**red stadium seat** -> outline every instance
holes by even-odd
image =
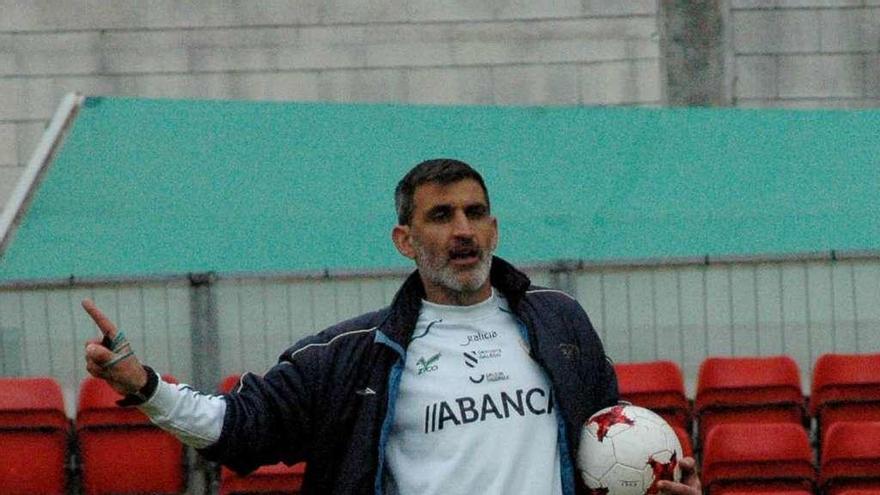
[[[275,494],[300,494],[306,467],[306,463],[300,463],[290,466],[279,463],[271,466],[262,466],[245,476],[241,476],[226,467],[221,467],[219,495],[270,493]],[[223,394],[231,392],[240,382],[240,375],[235,374],[227,376],[221,381],[220,390]]]
[[[708,494],[715,495],[732,491],[769,491],[777,493],[813,491],[816,477],[813,461],[813,453],[806,430],[799,425],[791,423],[765,423],[751,424],[732,423],[717,425],[710,431],[703,447],[702,482]]]
[[[224,467],[221,471],[220,486],[220,495],[268,493],[277,494],[300,494],[306,466],[304,462],[289,466],[281,463],[270,466],[262,466],[255,471],[243,477]]]
[[[721,488],[712,493],[716,495],[813,495],[813,491],[800,488],[793,488],[782,486],[775,488],[770,488],[763,486],[758,486],[760,487],[748,488],[739,487],[727,489]]]
[[[233,374],[225,377],[221,381],[219,389],[221,393],[230,393],[236,387],[237,387],[241,380],[241,374]]]
[[[175,437],[152,424],[147,417],[135,408],[121,408],[115,404],[121,397],[102,380],[90,377],[83,382],[80,390],[76,422],[77,439],[81,461],[83,493],[87,495],[110,494],[170,494],[183,493],[186,489],[185,447]],[[177,383],[172,376],[162,376],[165,381]]]
[[[650,409],[662,416],[671,425],[680,427],[688,432],[692,431],[691,407],[686,395],[682,373],[678,365],[670,361],[654,361],[637,363],[618,363],[614,364],[621,399],[636,405]]]
[[[880,495],[880,483],[873,480],[851,480],[840,486],[832,485],[826,490],[819,492],[825,495]]]
[[[694,455],[693,445],[690,434],[680,427],[676,425],[671,425],[682,447],[682,451],[684,456],[689,457],[693,457]]]
[[[65,413],[63,397],[59,384],[53,378],[39,377],[35,378],[0,378],[0,493],[7,495],[42,494],[66,494],[68,450],[70,422]]]
[[[880,422],[849,422],[839,421],[828,427],[821,449],[819,485],[830,495],[838,495],[846,490],[861,489],[880,490]]]
[[[695,414],[698,419],[699,442],[707,437],[709,430],[716,425],[728,423],[766,423],[789,422],[804,426],[808,425],[804,398],[802,393],[798,366],[789,356],[751,357],[707,358],[700,366],[695,403]]]
[[[810,414],[817,419],[820,441],[830,425],[839,421],[880,421],[880,354],[824,354],[817,359],[813,373],[810,404]]]

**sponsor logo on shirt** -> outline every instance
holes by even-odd
[[[427,373],[435,371],[440,367],[437,362],[441,356],[441,353],[438,353],[426,359],[424,356],[419,358],[416,364],[417,366],[417,375],[422,375],[423,373]]]
[[[476,350],[463,352],[464,360],[465,365],[469,368],[476,368],[480,360],[488,359],[492,359],[500,357],[502,353],[502,349],[489,349],[487,350]],[[469,376],[469,380],[473,383],[478,384],[484,381],[491,382],[503,381],[509,379],[508,374],[501,372],[475,375]]]
[[[448,401],[440,401],[425,406],[424,433],[429,434],[448,428],[462,426],[470,423],[499,420],[505,420],[511,417],[524,417],[528,415],[538,416],[553,413],[554,403],[552,393],[537,387],[527,390],[519,389],[510,394],[504,391],[494,394],[487,393],[479,397],[461,397]]]
[[[488,359],[492,359],[501,357],[502,353],[502,349],[490,349],[486,350],[482,350],[474,351],[474,354],[481,360]]]
[[[459,345],[464,347],[468,346],[472,343],[482,342],[496,338],[498,335],[497,331],[492,331],[482,332],[478,332],[466,336],[466,341]]]
[[[490,349],[488,350],[479,350],[463,352],[465,365],[470,368],[476,367],[480,360],[499,358],[502,354],[502,349]]]
[[[485,381],[489,383],[508,380],[510,376],[503,372],[494,372],[490,373],[482,374],[478,376],[470,376],[469,379],[472,383],[478,384]]]

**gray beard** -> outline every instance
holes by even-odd
[[[421,245],[413,243],[416,253],[416,263],[421,275],[436,284],[452,292],[459,293],[471,293],[476,292],[484,285],[490,274],[493,249],[487,250],[480,250],[480,258],[476,266],[464,279],[460,279],[457,271],[448,265],[444,264],[442,260],[432,260],[423,249]]]

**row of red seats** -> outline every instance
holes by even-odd
[[[80,492],[86,495],[119,494],[177,494],[186,492],[187,479],[186,450],[176,438],[153,425],[147,417],[134,408],[119,408],[116,403],[121,397],[100,379],[86,378],[80,389],[75,421],[71,421],[66,415],[60,386],[54,379],[46,377],[30,378],[0,378],[0,493],[7,495],[62,494],[74,491],[68,475],[74,466],[79,476]],[[245,478],[224,469],[221,475],[219,491],[223,495],[238,493],[300,493],[304,469],[302,464],[291,467],[281,464],[261,468]],[[228,377],[223,383],[223,391],[229,390],[238,377]],[[162,379],[176,384],[174,376],[166,375]]]
[[[828,428],[825,442],[821,449],[818,474],[814,462],[814,455],[806,431],[798,425],[791,423],[732,423],[719,425],[711,430],[705,442],[702,458],[702,484],[709,495],[729,495],[747,492],[798,494],[853,495],[857,492],[880,494],[880,421],[838,421]]]
[[[817,360],[812,377],[812,395],[807,399],[801,393],[800,374],[795,362],[787,356],[723,358],[708,358],[701,364],[693,406],[686,396],[681,371],[674,363],[666,361],[615,364],[622,399],[655,410],[676,429],[686,455],[691,449],[690,442],[693,422],[697,423],[696,434],[703,473],[702,480],[707,494],[718,495],[779,493],[845,495],[880,495],[880,354],[843,355],[826,353]],[[810,418],[815,418],[820,446],[815,454],[810,444]]]
[[[695,400],[692,406],[686,395],[682,374],[675,362],[659,361],[640,363],[620,363],[615,365],[622,399],[656,410],[673,426],[691,434],[694,418],[697,422],[696,441],[701,442],[715,425],[734,422],[789,422],[809,426],[810,418],[816,418],[820,441],[831,424],[856,418],[880,421],[880,354],[826,354],[818,357],[813,370],[811,395],[808,400],[802,393],[799,368],[789,356],[755,357],[710,357],[703,361],[699,370]]]
[[[123,493],[180,493],[185,489],[184,450],[182,444],[173,437],[153,426],[145,416],[136,410],[119,408],[115,403],[120,397],[102,381],[90,378],[83,382],[80,392],[75,423],[66,416],[60,385],[50,377],[33,378],[0,378],[0,494],[58,494],[66,492],[71,464],[76,458],[84,494]],[[174,377],[164,376],[166,380],[174,382]]]
[[[694,454],[690,441],[693,418],[697,418],[699,438],[709,440],[712,428],[729,423],[784,423],[806,425],[807,411],[796,364],[789,357],[709,358],[701,364],[694,408],[686,397],[681,370],[672,362],[615,364],[623,399],[656,410],[675,427],[687,455]],[[151,424],[138,410],[116,408],[117,395],[100,380],[86,379],[81,389],[74,431],[84,493],[181,493],[185,487],[184,450],[180,443]],[[71,425],[65,414],[59,385],[49,378],[0,379],[0,430],[5,448],[0,449],[0,493],[63,493]],[[815,368],[809,412],[819,420],[821,430],[830,432],[832,423],[855,419],[880,421],[880,354],[872,355],[826,355],[819,358]],[[304,466],[266,466],[243,478],[228,470],[221,470],[220,488],[221,494],[288,490],[295,494],[300,487]],[[239,379],[231,375],[220,384],[223,392],[230,390]],[[149,476],[131,475],[147,469]]]

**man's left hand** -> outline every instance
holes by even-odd
[[[668,495],[702,495],[702,489],[699,477],[696,471],[696,462],[694,458],[690,457],[685,457],[680,461],[681,475],[681,482],[661,481],[657,485],[661,492]]]

